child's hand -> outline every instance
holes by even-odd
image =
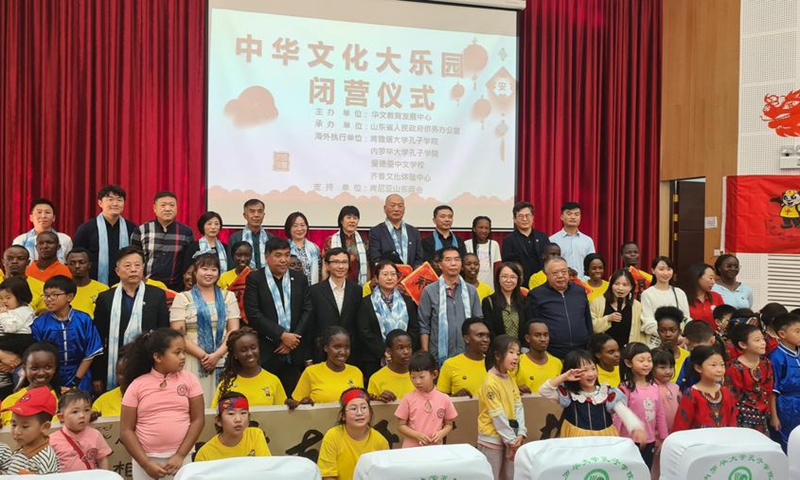
[[[152,478],[157,480],[162,478],[168,475],[166,469],[160,464],[152,460],[142,465],[148,475]]]
[[[180,454],[176,453],[167,460],[163,467],[166,474],[174,476],[182,466],[184,461],[184,457]]]
[[[518,389],[519,387],[520,394],[530,394],[532,393],[530,388],[529,387],[529,386],[522,384],[524,385],[519,385]]]
[[[442,430],[438,431],[434,434],[434,435],[429,438],[430,444],[439,444],[443,442],[445,435],[444,435]]]
[[[777,416],[773,416],[770,421],[770,426],[776,431],[781,429],[781,423],[778,417]]]
[[[644,430],[640,429],[632,430],[631,434],[633,441],[638,444],[643,445],[647,443],[647,436]]]
[[[387,391],[382,392],[380,395],[375,398],[375,400],[380,401],[384,403],[389,403],[394,401],[398,399],[397,398],[396,395],[392,392],[387,390]]]
[[[417,432],[416,439],[420,444],[420,445],[425,446],[431,444],[431,439],[427,436],[421,432]]]
[[[571,369],[561,375],[563,381],[571,381],[569,382],[579,381],[583,374],[583,370],[578,368],[579,369]]]
[[[451,396],[456,397],[467,397],[472,398],[472,395],[470,391],[465,388],[463,388],[458,391],[451,395]]]
[[[515,450],[521,447],[524,440],[524,438],[522,435],[518,435],[510,446],[513,450]]]

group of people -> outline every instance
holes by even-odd
[[[422,240],[419,230],[404,221],[405,203],[400,195],[388,195],[383,208],[387,219],[361,238],[358,208],[345,205],[338,216],[339,230],[319,247],[307,239],[309,224],[303,212],[294,212],[285,220],[285,239],[264,230],[265,204],[256,198],[245,202],[242,213],[247,225],[224,243],[218,237],[225,223],[215,211],[199,218],[197,240],[191,228],[176,221],[177,199],[168,191],[154,197],[155,220],[138,226],[123,217],[126,191],[111,184],[96,195],[101,214],[80,226],[72,238],[54,230],[55,206],[42,198],[31,204],[32,230],[19,236],[3,253],[4,278],[0,284],[0,392],[4,424],[11,425],[19,449],[0,449],[0,467],[5,473],[66,471],[107,467],[108,446],[88,424],[93,415],[120,416],[121,441],[134,461],[134,478],[169,478],[188,460],[202,430],[205,408],[216,408],[218,433],[195,454],[195,461],[270,453],[262,432],[248,426],[248,407],[340,402],[339,423],[324,436],[318,462],[324,478],[350,479],[360,454],[389,447],[385,438],[370,427],[371,402],[399,402],[396,413],[404,447],[443,443],[457,415],[451,396],[477,397],[479,405],[477,446],[488,458],[496,478],[513,478],[513,457],[527,435],[522,395],[537,393],[563,406],[561,436],[620,435],[632,437],[657,479],[659,445],[672,430],[743,425],[772,435],[785,446],[789,431],[800,422],[800,314],[773,303],[754,313],[752,291],[737,279],[740,264],[734,255],[721,255],[713,266],[699,263],[681,275],[681,286],[675,286],[672,260],[658,256],[647,271],[641,268],[638,244],[626,241],[619,249],[618,269],[610,270],[589,236],[580,231],[581,206],[571,201],[561,208],[562,229],[550,236],[534,229],[534,206],[524,201],[513,206],[514,230],[499,243],[492,238],[491,219],[482,215],[473,219],[471,239],[463,240],[452,231],[454,209],[443,204],[433,211],[434,232]],[[401,283],[404,264],[417,269],[427,261],[439,277],[413,298]],[[62,422],[60,432],[47,436],[53,418]]]

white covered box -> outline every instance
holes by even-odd
[[[354,473],[354,480],[369,480],[381,479],[404,480],[415,480],[433,478],[442,478],[464,480],[493,480],[491,467],[483,454],[469,444],[454,444],[378,451],[365,454],[360,457]]]
[[[796,479],[800,479],[800,426],[793,429],[789,437],[788,446],[789,478],[793,480]]]
[[[266,478],[305,480],[321,480],[321,474],[315,463],[303,457],[289,456],[277,456],[273,457],[242,457],[219,460],[190,463],[181,468],[174,480],[262,480]]]
[[[691,479],[716,480],[744,479],[749,480],[777,480],[789,478],[787,458],[779,445],[763,434],[751,429],[741,428],[706,428],[673,433],[665,441],[662,447],[661,462],[661,480],[682,480]]]
[[[26,475],[22,476],[10,475],[0,475],[0,478],[23,478],[27,480],[39,479],[44,480],[54,480],[58,479],[71,480],[121,480],[124,478],[112,471],[102,470],[91,470],[87,471],[80,471],[65,473],[42,475]]]
[[[515,460],[515,480],[554,480],[616,479],[635,480],[650,480],[650,472],[643,460],[638,448],[631,439],[619,437],[582,437],[578,438],[561,438],[535,441],[526,444],[518,450]]]

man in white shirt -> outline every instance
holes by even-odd
[[[42,198],[34,198],[30,205],[30,214],[29,218],[33,226],[31,230],[16,237],[11,244],[16,245],[21,245],[27,249],[31,259],[38,260],[38,253],[35,247],[37,235],[45,231],[51,231],[57,235],[59,240],[60,248],[57,255],[58,260],[65,264],[67,255],[73,246],[72,240],[68,235],[55,231],[52,227],[55,221],[55,209],[54,205],[50,200]]]
[[[587,274],[584,271],[584,258],[591,253],[595,253],[595,246],[591,237],[579,231],[579,227],[581,220],[581,208],[579,204],[575,202],[567,202],[561,206],[561,219],[563,228],[549,237],[550,241],[559,245],[563,257],[567,262],[569,268],[575,271],[580,278],[586,278]]]

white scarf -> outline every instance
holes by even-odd
[[[227,259],[225,251],[218,239],[217,244],[215,248],[220,262],[220,272],[224,273],[228,270],[227,265]],[[207,239],[203,235],[198,242],[199,244],[199,254],[203,254],[212,250]]]
[[[378,322],[381,332],[382,338],[385,340],[388,333],[396,329],[407,330],[409,318],[406,304],[403,297],[396,288],[392,294],[392,306],[391,311],[387,309],[387,305],[382,298],[380,288],[376,287],[371,294],[371,300]]]
[[[359,284],[363,286],[368,282],[368,266],[366,250],[362,239],[356,230],[354,234],[359,260]],[[341,248],[345,246],[342,243],[342,236],[344,233],[340,231],[331,237],[331,248]]]
[[[274,277],[268,266],[264,268],[267,283],[277,312],[279,325],[288,333],[291,329],[291,285],[290,274],[287,270],[282,279],[282,290],[283,296],[281,296],[281,291],[278,290]]]
[[[107,229],[106,225],[106,221],[102,213],[97,216],[96,221],[98,232],[98,242],[99,246],[98,261],[98,281],[106,285],[109,285],[109,274],[110,260]],[[120,216],[117,221],[120,222],[118,249],[120,250],[128,246],[130,236],[127,229],[127,222]]]
[[[35,248],[36,241],[37,235],[34,229],[32,229],[26,233],[22,244],[28,251],[31,259],[36,260],[38,259],[38,253]],[[59,244],[59,248],[57,250],[57,257],[60,262],[66,264],[65,258],[65,254],[62,248],[60,248],[60,236],[58,239]],[[58,232],[54,229],[49,230],[58,237]]]
[[[395,247],[395,250],[398,254],[403,264],[409,264],[408,253],[408,234],[406,225],[404,221],[401,222],[401,239],[399,243],[394,231],[395,229],[388,219],[384,222]]]
[[[260,262],[262,267],[266,265],[265,245],[268,239],[268,233],[263,229],[260,230],[258,239],[259,245],[259,253],[261,257]],[[247,226],[243,231],[242,240],[253,246],[253,234]],[[250,263],[250,268],[255,269],[259,267],[256,262],[255,256],[252,257]]]
[[[443,364],[445,360],[449,357],[448,353],[449,349],[449,334],[447,314],[447,286],[443,277],[440,277],[438,281],[439,294],[438,315],[438,337],[437,345],[439,365]],[[459,276],[459,285],[461,292],[461,299],[465,314],[465,319],[471,317],[471,304],[467,286],[463,277]]]
[[[108,343],[108,361],[107,374],[108,382],[107,389],[110,390],[116,387],[117,383],[116,372],[116,365],[118,357],[122,303],[123,288],[120,284],[116,289],[113,298],[110,316],[109,336]],[[142,319],[144,300],[145,284],[140,282],[136,294],[132,308],[128,325],[123,335],[123,344],[128,344],[138,335],[142,332]]]

